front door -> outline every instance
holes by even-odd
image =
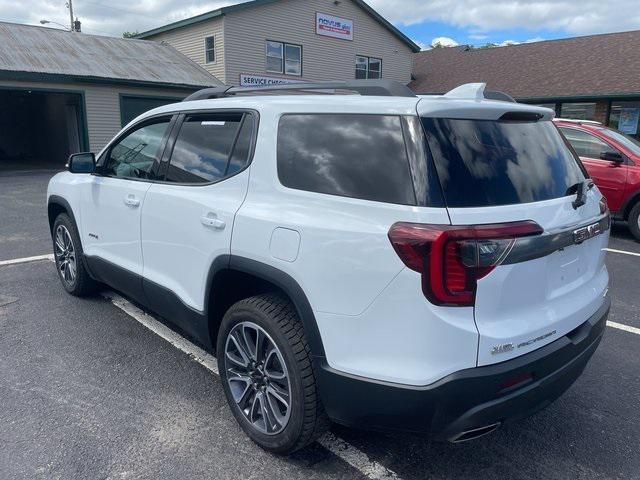
[[[611,152],[620,154],[624,158],[622,153],[601,139],[594,135],[578,129],[569,127],[560,127],[560,129],[575,150],[590,175],[607,200],[610,208],[613,212],[617,212],[622,204],[627,178],[628,167],[623,163],[601,159],[601,155]]]
[[[108,149],[100,160],[96,175],[83,188],[81,206],[83,241],[84,251],[89,260],[95,275],[105,282],[121,284],[124,292],[134,295],[135,279],[140,279],[142,274],[142,257],[140,231],[141,212],[147,193],[158,170],[159,162],[170,122],[170,118],[161,118],[135,127],[127,132]]]

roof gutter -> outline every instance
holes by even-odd
[[[19,81],[51,82],[58,83],[79,83],[102,84],[145,87],[178,89],[192,91],[213,85],[204,83],[198,85],[167,82],[157,82],[141,80],[110,78],[103,77],[60,74],[34,72],[0,71],[0,80]]]

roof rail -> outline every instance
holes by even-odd
[[[408,97],[416,97],[415,93],[405,85],[397,81],[385,80],[353,80],[347,81],[307,83],[301,82],[302,83],[283,84],[258,87],[242,87],[222,86],[203,89],[196,92],[184,99],[183,101],[190,101],[229,97],[237,94],[261,92],[284,91],[299,90],[297,91],[312,90],[345,90],[354,91],[364,96],[385,96]]]
[[[516,103],[516,101],[509,95],[502,92],[485,90],[486,88],[486,83],[467,83],[469,84],[464,84],[448,92],[444,96],[448,98],[461,99],[486,100],[496,100]]]

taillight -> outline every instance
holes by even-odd
[[[511,223],[463,226],[434,225],[410,223],[397,223],[392,226],[388,235],[395,250],[406,266],[422,275],[422,289],[428,300],[436,305],[473,306],[475,299],[477,281],[487,275],[505,259],[515,242],[516,238],[541,234],[543,230],[535,221],[524,221]]]
[[[599,204],[600,209],[600,213],[603,214],[609,213],[609,209],[607,199],[603,196],[600,201]]]

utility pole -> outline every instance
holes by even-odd
[[[74,23],[73,7],[72,0],[67,0],[66,6],[69,8],[70,16],[70,28],[72,32],[75,31],[76,31]]]

